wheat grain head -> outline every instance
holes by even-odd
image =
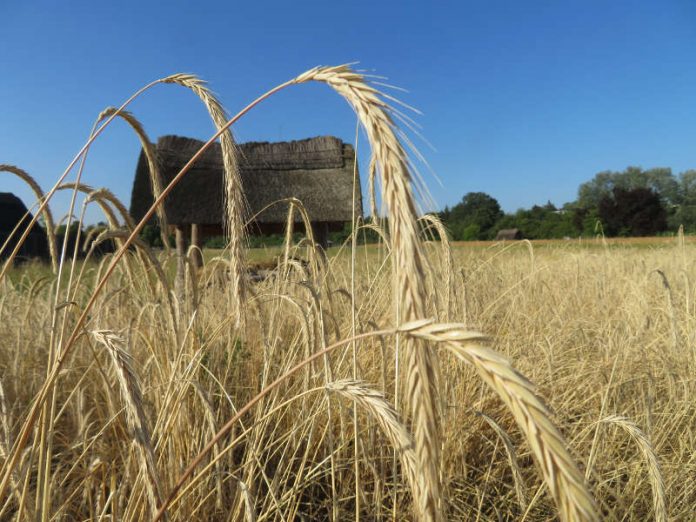
[[[380,92],[367,84],[363,75],[355,72],[347,65],[330,67],[316,67],[295,78],[294,84],[315,81],[327,84],[346,100],[355,111],[367,135],[381,180],[382,198],[388,209],[390,234],[394,257],[394,275],[398,290],[395,298],[400,304],[401,320],[412,321],[426,317],[426,299],[424,260],[418,232],[416,207],[412,187],[412,178],[407,154],[397,137],[389,106]],[[406,344],[407,362],[407,386],[414,426],[418,476],[415,493],[416,511],[423,520],[438,521],[442,519],[439,469],[440,465],[440,432],[437,393],[437,361],[435,353],[423,342],[411,337]]]
[[[137,375],[133,366],[133,359],[126,350],[124,340],[111,331],[103,330],[91,332],[93,338],[106,348],[113,365],[118,381],[125,407],[127,422],[137,448],[138,460],[144,479],[145,487],[153,518],[157,513],[158,507],[161,503],[162,488],[156,466],[154,451],[144,409],[141,388]]]
[[[58,256],[54,229],[55,227],[52,212],[47,204],[43,209],[43,214],[51,259],[53,271],[57,273],[58,263]],[[7,172],[13,174],[23,180],[30,188],[39,202],[44,202],[45,194],[34,178],[25,171],[15,166],[6,164],[0,164],[0,172]]]
[[[649,439],[641,429],[631,420],[625,417],[616,415],[609,415],[600,421],[600,423],[619,427],[624,430],[637,445],[648,467],[648,475],[652,486],[653,498],[654,515],[656,522],[667,522],[668,516],[667,505],[665,495],[665,485],[659,463]]]
[[[343,379],[327,383],[325,386],[328,390],[355,402],[355,404],[365,409],[378,424],[398,454],[411,491],[415,493],[417,485],[417,476],[416,461],[412,438],[405,426],[401,422],[397,414],[381,392],[369,388],[359,381],[348,379]]]
[[[599,520],[594,499],[586,487],[583,477],[567,449],[562,436],[552,422],[547,408],[537,396],[533,384],[517,371],[506,358],[487,348],[488,338],[480,333],[468,331],[462,324],[439,324],[426,320],[403,325],[400,329],[412,336],[441,344],[458,358],[472,365],[483,380],[501,399],[509,409],[526,438],[551,494],[557,504],[561,520],[568,521]]]
[[[231,130],[226,129],[220,136],[225,178],[225,201],[226,215],[223,221],[228,235],[231,258],[230,266],[232,274],[230,281],[230,289],[237,308],[237,319],[241,319],[246,292],[246,282],[245,277],[246,267],[244,247],[244,230],[243,217],[245,213],[245,203],[240,176],[237,163],[237,154]],[[187,74],[175,74],[164,79],[162,83],[174,83],[188,88],[196,94],[206,107],[217,129],[220,130],[226,126],[228,118],[222,105],[203,80],[193,75]]]

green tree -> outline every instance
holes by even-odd
[[[678,182],[679,192],[678,205],[673,206],[673,211],[668,213],[669,228],[676,231],[680,225],[684,226],[685,231],[690,232],[696,232],[696,170],[688,170],[679,174]]]
[[[485,239],[490,238],[492,231],[498,220],[502,217],[503,213],[497,200],[485,193],[479,192],[470,192],[463,197],[461,202],[449,209],[446,222],[450,229],[454,239],[466,239]],[[478,232],[476,232],[474,225],[478,227]],[[477,237],[471,237],[475,232]]]
[[[636,236],[644,236],[653,235],[667,229],[667,215],[659,195],[651,189],[645,188],[624,189],[617,187],[612,191],[612,195],[604,197],[598,205],[598,213],[604,227],[604,231],[607,235]]]
[[[680,199],[679,203],[690,205],[696,205],[696,170],[691,169],[680,173],[679,178],[679,185]]]
[[[607,197],[611,197],[614,189],[632,190],[639,188],[650,189],[659,196],[665,207],[669,208],[679,202],[681,194],[680,183],[674,176],[670,168],[656,168],[645,170],[639,167],[631,166],[620,172],[604,171],[599,173],[591,180],[580,185],[578,192],[578,206],[585,208],[597,208],[601,200]]]
[[[558,209],[549,202],[543,206],[535,205],[530,209],[520,209],[514,214],[508,214],[498,221],[495,230],[514,228],[519,229],[524,237],[530,239],[541,239],[571,237],[577,236],[578,230],[574,224],[574,212],[568,208]]]

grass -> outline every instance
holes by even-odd
[[[228,227],[234,239],[231,249],[206,253],[201,270],[172,251],[153,252],[135,240],[144,223],[119,222],[118,204],[109,193],[74,185],[108,212],[121,250],[102,259],[73,262],[69,254],[55,266],[5,266],[0,276],[0,518],[30,520],[240,520],[440,520],[444,519],[607,520],[685,519],[695,499],[688,478],[693,474],[694,316],[694,244],[678,238],[645,246],[607,241],[450,245],[438,220],[416,216],[413,174],[387,99],[350,68],[317,67],[270,91],[231,118],[197,77],[174,75],[148,85],[175,83],[194,90],[209,111],[218,133],[230,144],[229,126],[273,92],[312,81],[325,83],[348,101],[365,129],[374,155],[374,175],[390,215],[388,230],[372,223],[385,242],[358,248],[352,241],[323,255],[309,238],[297,245],[258,251],[244,250],[233,157],[227,160]],[[275,258],[275,273],[256,284],[247,279],[247,266]],[[93,139],[128,106],[102,112]],[[128,120],[142,141],[144,128],[129,113]],[[85,147],[53,189],[84,159]],[[152,183],[162,199],[172,189]]]

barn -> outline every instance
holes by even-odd
[[[26,206],[18,197],[11,193],[0,192],[0,248],[3,246],[16,226],[23,220],[28,211]],[[35,224],[18,253],[19,260],[35,257],[44,258],[48,258],[48,244],[45,232],[41,227]],[[0,259],[6,259],[17,244],[16,242],[24,231],[32,216],[30,214],[24,221],[17,233],[12,236],[12,239],[0,254]]]
[[[497,233],[496,238],[497,241],[510,240],[519,240],[523,239],[522,232],[516,228],[510,229],[502,229]]]
[[[352,219],[353,181],[356,167],[354,148],[335,137],[325,136],[303,140],[284,142],[251,142],[238,145],[238,161],[244,194],[248,205],[245,221],[258,214],[248,229],[249,233],[277,233],[283,231],[287,220],[288,204],[271,204],[289,197],[298,198],[307,210],[317,242],[326,247],[329,232],[340,230]],[[223,235],[223,165],[221,145],[215,142],[194,165],[165,200],[164,209],[168,225],[193,235],[200,243],[209,237]],[[164,136],[159,139],[155,147],[162,182],[165,187],[195,153],[205,144],[201,141],[180,136]],[[146,157],[141,150],[133,187],[130,210],[132,217],[137,220],[143,217],[154,201]],[[362,199],[358,182],[355,214],[362,217]],[[301,226],[300,216],[296,214],[297,225]]]

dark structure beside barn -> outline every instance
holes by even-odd
[[[13,194],[0,192],[0,247],[2,247],[10,236],[17,225],[21,222],[19,229],[15,232],[10,241],[0,254],[0,259],[6,259],[16,246],[19,239],[32,219],[32,215],[27,215],[27,208],[21,200]],[[17,260],[24,260],[35,257],[47,259],[49,255],[47,238],[44,229],[36,223],[32,228],[18,253]]]
[[[520,230],[516,228],[512,229],[502,229],[497,233],[496,238],[497,241],[508,240],[520,240],[524,238]]]
[[[273,203],[293,196],[302,202],[311,220],[315,238],[320,245],[326,246],[329,232],[342,230],[345,223],[352,220],[353,182],[355,163],[355,152],[352,146],[329,136],[289,142],[252,142],[238,145],[238,161],[245,198],[248,204],[246,221],[256,215],[248,230],[250,234],[258,233],[267,234],[283,232],[288,214],[288,203]],[[224,198],[223,189],[223,166],[221,146],[216,142],[202,155],[165,200],[164,209],[168,225],[189,238],[199,246],[207,238],[223,235]],[[193,139],[175,136],[163,136],[156,143],[156,152],[163,186],[167,185],[204,143]],[[154,202],[146,157],[141,150],[133,188],[130,211],[133,219],[140,220]],[[362,217],[362,199],[358,182],[357,215]],[[301,227],[301,217],[295,212],[295,222]]]

